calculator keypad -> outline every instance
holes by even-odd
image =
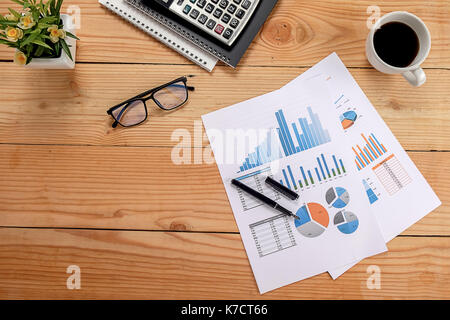
[[[244,28],[261,0],[178,0],[173,2],[169,9],[189,22],[211,35],[215,38],[228,45],[232,45]]]

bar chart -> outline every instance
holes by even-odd
[[[363,178],[362,182],[366,192],[370,204],[372,204],[378,200],[379,199],[375,192],[373,187],[369,184],[368,180],[364,179]]]
[[[281,170],[282,174],[282,179],[279,180],[283,185],[294,191],[310,187],[318,183],[325,182],[345,174],[346,170],[342,159],[337,159],[335,155],[331,155],[331,161],[326,159],[325,155],[321,153],[320,157],[316,157],[317,166],[312,166],[307,168],[302,165],[293,167],[295,166],[288,165]]]
[[[359,145],[353,146],[352,149],[355,154],[355,163],[358,170],[361,170],[371,163],[373,162],[387,152],[386,147],[381,143],[379,141],[373,133],[371,133],[368,138],[362,133],[361,136],[366,144],[362,147]]]
[[[275,160],[293,155],[315,147],[330,142],[331,140],[328,130],[324,129],[318,115],[312,111],[311,107],[308,107],[307,110],[310,121],[306,117],[298,118],[295,122],[291,122],[291,127],[289,127],[282,109],[275,112],[275,116],[278,126],[276,129],[276,136],[269,132],[264,142],[257,146],[255,151],[251,153],[246,157],[244,162],[240,166],[240,173],[264,164],[269,163]]]

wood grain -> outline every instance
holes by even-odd
[[[361,262],[334,282],[326,273],[260,296],[239,235],[233,234],[210,234],[113,231],[59,230],[0,229],[0,298],[17,299],[117,299],[125,298],[133,299],[297,299],[440,299],[449,296],[450,266],[450,238],[396,238],[389,245],[389,252],[372,257]],[[78,265],[81,270],[81,290],[67,290],[66,285],[67,276],[66,270],[69,265]],[[381,290],[368,290],[366,283],[369,276],[366,269],[371,265],[379,266],[381,273]]]
[[[170,140],[175,129],[187,129],[193,138],[195,121],[201,121],[201,115],[277,89],[304,72],[307,68],[281,68],[243,67],[238,74],[228,68],[218,67],[213,74],[202,73],[197,66],[167,66],[129,65],[78,65],[74,71],[25,70],[8,63],[1,63],[3,83],[0,87],[0,143],[141,146],[174,146],[180,142]],[[400,76],[388,76],[369,69],[350,69],[353,75],[400,142],[408,150],[449,150],[450,128],[450,114],[448,107],[450,103],[450,70],[428,70],[428,83],[420,88],[413,88]],[[188,81],[198,89],[191,96],[187,105],[181,109],[171,113],[162,111],[155,106],[150,109],[150,120],[138,128],[112,130],[111,119],[105,112],[108,108],[147,89],[176,78],[184,74],[198,75]],[[202,145],[209,145],[205,136]],[[35,79],[47,79],[40,82]]]
[[[171,160],[171,149],[167,148],[68,147],[58,146],[14,146],[2,145],[0,149],[0,170],[3,181],[0,185],[0,226],[55,227],[109,228],[118,229],[175,230],[238,232],[216,165],[174,165]],[[415,152],[410,154],[443,202],[442,206],[408,230],[405,234],[450,235],[450,153],[441,153]]]
[[[450,3],[445,0],[422,1],[396,0],[380,0],[375,3],[369,0],[359,1],[341,0],[337,1],[327,0],[316,1],[300,0],[281,0],[277,5],[274,11],[242,60],[240,66],[252,65],[275,66],[311,66],[329,53],[335,51],[342,57],[347,66],[369,66],[364,53],[364,45],[368,32],[366,22],[370,15],[367,12],[367,8],[375,4],[380,7],[382,14],[399,10],[409,11],[421,17],[427,24],[431,32],[433,47],[424,67],[450,68],[450,53],[448,49],[450,42],[450,22],[448,18],[450,14]],[[62,12],[70,5],[79,5],[81,9],[81,29],[78,34],[82,40],[78,44],[77,61],[88,62],[117,62],[138,63],[191,64],[191,62],[172,51],[105,9],[95,0],[65,0]],[[12,50],[2,47],[0,49],[0,59],[12,60]],[[7,7],[11,5],[9,1],[1,1],[0,12],[7,13]]]
[[[81,7],[81,26],[76,69],[71,71],[27,70],[11,64],[13,51],[0,45],[0,299],[367,299],[450,299],[450,293],[450,111],[450,50],[450,1],[382,0],[376,2],[383,14],[394,10],[405,10],[417,14],[425,21],[432,34],[432,50],[424,65],[429,80],[422,88],[412,88],[401,77],[380,74],[371,68],[365,58],[364,47],[368,6],[374,5],[373,1],[325,0],[315,1],[281,0],[242,60],[237,70],[219,64],[212,73],[208,73],[101,7],[96,0],[65,0],[63,10],[74,4]],[[364,260],[336,281],[324,274],[260,296],[215,163],[175,165],[171,160],[172,147],[180,142],[170,139],[174,130],[183,129],[193,137],[195,129],[202,134],[201,115],[279,88],[333,51],[337,52],[388,125],[441,199],[442,205],[388,244],[389,252]],[[127,130],[110,128],[111,121],[105,113],[109,106],[149,88],[185,74],[197,75],[190,82],[197,89],[184,109],[169,113],[152,108],[150,120],[142,126]],[[82,274],[82,290],[66,290],[66,267],[73,264],[80,265]],[[369,290],[366,284],[370,264],[381,267],[381,290]],[[184,144],[191,156],[209,152],[207,139],[200,137],[201,145]],[[0,1],[0,13],[6,13],[11,1]]]

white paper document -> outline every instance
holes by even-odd
[[[366,202],[364,190],[360,188],[353,176],[358,172],[351,165],[352,159],[343,152],[340,141],[344,139],[344,134],[334,116],[329,110],[333,107],[328,96],[324,95],[318,78],[293,90],[277,91],[204,116],[203,120],[254,274],[261,293],[349,264],[366,257],[386,251],[385,243],[373,214]],[[263,193],[298,215],[298,220],[285,216],[248,195],[229,183],[234,178]],[[268,174],[293,190],[301,191],[300,199],[296,201],[288,200],[265,184],[264,180]]]
[[[321,78],[332,99],[347,140],[346,150],[354,157],[352,165],[357,167],[360,180],[360,185],[366,192],[368,201],[376,217],[386,242],[388,242],[429,213],[440,206],[441,202],[368,99],[342,62],[336,54],[332,54],[299,77],[288,84],[284,88],[293,90],[310,78]],[[330,271],[330,275],[335,279],[350,268],[354,264]]]
[[[332,54],[281,89],[203,116],[204,125],[260,292],[264,293],[277,288],[328,271],[334,279],[361,259],[386,251],[386,243],[439,205],[439,200],[366,97],[336,54]],[[300,218],[294,219],[284,215],[257,200],[231,184],[231,179],[236,179],[279,203]],[[289,200],[265,183],[265,178],[269,176],[301,195],[297,201]]]

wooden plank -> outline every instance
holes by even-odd
[[[0,87],[0,143],[141,146],[174,146],[179,142],[170,140],[175,129],[187,129],[193,137],[195,121],[200,121],[201,115],[277,89],[304,72],[307,68],[280,68],[246,67],[235,73],[224,67],[218,67],[214,74],[203,73],[193,66],[174,66],[108,65],[78,65],[76,71],[53,71],[35,70],[25,70],[6,63],[1,63],[3,81]],[[450,104],[450,70],[427,70],[428,83],[420,88],[413,88],[400,76],[387,76],[368,69],[350,69],[353,75],[404,147],[409,150],[448,150],[450,114],[447,109]],[[147,89],[178,77],[184,74],[194,74],[198,76],[188,81],[198,89],[191,96],[187,105],[181,109],[171,113],[165,112],[150,103],[151,119],[141,127],[112,130],[110,117],[106,115],[106,110],[111,106]],[[207,145],[208,141],[205,137],[202,144]],[[35,79],[47,79],[41,82]],[[199,129],[203,125],[198,122]]]
[[[364,260],[336,281],[324,274],[284,287],[260,296],[239,235],[212,234],[107,231],[8,229],[0,229],[0,298],[6,299],[260,299],[450,299],[450,290],[448,284],[450,280],[450,238],[396,238],[389,245],[389,252]],[[81,273],[81,290],[68,290],[65,285],[69,275],[65,271],[69,265],[79,265]],[[367,280],[370,275],[367,270],[370,265],[379,266],[381,273],[381,289],[371,290],[367,288]]]
[[[172,230],[238,232],[235,221],[216,166],[204,164],[176,165],[171,161],[171,148],[84,147],[50,146],[19,146],[1,145],[0,153],[0,226],[108,228],[119,229]],[[415,152],[410,154],[420,170],[428,180],[443,202],[442,206],[409,229],[405,234],[441,235],[450,235],[450,153]]]
[[[337,51],[348,66],[369,66],[364,53],[365,40],[368,33],[366,22],[369,17],[367,7],[374,5],[373,1],[323,0],[313,2],[304,0],[284,0],[279,2],[269,19],[242,60],[240,66],[251,65],[294,66],[310,66],[333,51]],[[62,12],[66,12],[69,5],[79,5],[81,9],[81,30],[77,31],[82,40],[78,44],[77,61],[88,62],[113,62],[183,64],[191,64],[190,61],[173,52],[100,6],[96,0],[65,0]],[[429,58],[423,66],[430,67],[450,67],[450,59],[448,31],[450,27],[450,2],[445,0],[423,1],[395,0],[381,0],[376,2],[382,14],[398,10],[408,11],[418,15],[426,22],[431,32],[433,47]],[[0,59],[12,59],[13,50],[2,46],[0,50]],[[7,13],[7,7],[12,5],[9,1],[1,1],[0,12]],[[13,3],[14,8],[19,7]]]

